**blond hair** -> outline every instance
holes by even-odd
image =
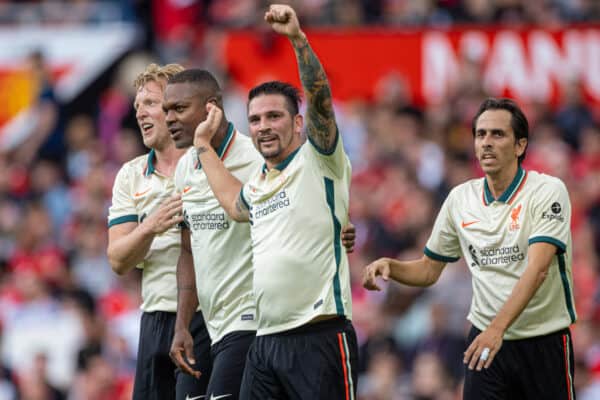
[[[155,63],[151,63],[146,67],[145,71],[139,74],[134,81],[133,86],[137,91],[147,83],[152,81],[160,84],[164,89],[164,86],[169,79],[171,77],[178,73],[183,71],[185,68],[178,64],[168,64],[161,66]]]

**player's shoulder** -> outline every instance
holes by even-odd
[[[236,132],[234,140],[232,147],[232,151],[233,150],[243,151],[251,149],[257,152],[251,138],[246,134],[242,132],[238,131],[236,131]]]
[[[231,147],[230,153],[230,157],[240,162],[247,163],[254,163],[262,165],[264,163],[264,159],[258,151],[254,145],[251,138],[247,135],[239,131],[236,131],[234,141]]]
[[[555,192],[558,191],[567,191],[566,186],[560,178],[533,170],[529,170],[527,173],[527,180],[529,184],[529,190],[537,191],[542,190],[546,190]]]
[[[452,188],[448,196],[454,198],[462,198],[466,196],[470,196],[474,193],[476,194],[482,192],[485,178],[473,178],[459,184]]]
[[[147,171],[149,159],[151,153],[147,153],[136,157],[124,163],[119,170],[119,174],[125,174],[129,175],[138,173],[143,175]]]

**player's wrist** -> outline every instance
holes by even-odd
[[[139,226],[139,228],[141,232],[144,237],[149,237],[153,236],[157,233],[150,219],[145,219]]]
[[[305,33],[301,30],[300,29],[297,33],[289,35],[288,37],[292,44],[295,48],[301,48],[307,45],[308,43],[307,37],[306,37]]]
[[[504,334],[507,328],[501,321],[493,320],[488,327],[488,331],[489,330],[495,331],[498,335],[502,337]]]
[[[195,148],[198,154],[198,156],[200,156],[204,153],[205,153],[211,148],[210,139],[200,138],[199,138],[195,140],[194,145]]]

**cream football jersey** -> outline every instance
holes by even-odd
[[[146,155],[140,156],[124,164],[116,176],[113,188],[112,204],[109,210],[108,223],[109,228],[120,223],[131,222],[141,223],[144,219],[158,208],[162,202],[174,193],[174,183],[172,178],[161,174],[154,167],[155,156],[153,149]],[[176,226],[161,234],[155,236],[143,262],[136,267],[142,268],[142,302],[141,309],[146,312],[160,311],[171,312],[177,312],[176,266],[180,251],[180,230]]]
[[[498,199],[494,199],[484,178],[471,180],[454,188],[444,203],[435,223],[432,234],[425,248],[425,254],[434,259],[447,262],[456,261],[460,256],[464,256],[472,274],[473,297],[468,318],[479,330],[485,329],[499,312],[527,267],[527,249],[532,243],[544,242],[556,245],[556,254],[551,263],[546,279],[523,311],[505,333],[505,339],[520,339],[547,334],[569,326],[576,318],[572,289],[572,278],[571,263],[572,251],[570,229],[571,208],[566,186],[558,178],[519,168],[515,178],[507,189]]]
[[[349,269],[347,256],[341,242],[341,229],[347,222],[351,168],[339,135],[333,152],[327,154],[319,151],[314,144],[306,142],[279,165],[268,171],[266,166],[243,187],[241,197],[249,208],[250,214],[254,263],[254,288],[256,296],[259,328],[257,334],[262,335],[286,331],[302,325],[321,315],[337,315],[351,317],[351,299]]]
[[[225,335],[233,331],[257,330],[255,304],[252,285],[252,254],[249,223],[237,223],[231,219],[220,205],[213,193],[201,165],[195,148],[190,148],[179,161],[175,175],[175,183],[178,191],[182,194],[185,223],[189,229],[195,269],[198,298],[212,342],[216,343]],[[229,124],[227,134],[217,153],[226,167],[239,181],[246,182],[253,173],[260,170],[263,160],[248,137],[239,133]]]

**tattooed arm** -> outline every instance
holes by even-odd
[[[315,145],[322,151],[326,153],[333,151],[336,141],[337,130],[335,119],[331,92],[325,71],[316,55],[310,46],[306,37],[300,27],[295,11],[287,5],[271,5],[264,18],[276,32],[288,36],[294,48],[299,68],[299,72],[307,103],[306,127],[308,136]]]

